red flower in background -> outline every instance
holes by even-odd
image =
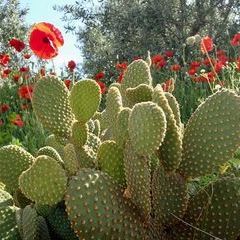
[[[31,56],[32,55],[27,53],[22,56],[26,59],[29,59]]]
[[[233,37],[230,43],[231,43],[232,46],[240,46],[240,33],[236,33]]]
[[[167,63],[166,62],[163,56],[159,54],[155,55],[152,57],[152,64],[156,66],[157,68],[161,68],[165,66],[166,66]]]
[[[169,68],[173,71],[180,71],[181,70],[181,66],[179,64],[175,64],[173,65]]]
[[[71,72],[76,68],[76,63],[72,60],[68,62],[68,67]]]
[[[7,104],[2,104],[0,107],[0,113],[3,113],[7,112],[10,108],[11,107]]]
[[[213,42],[212,38],[208,37],[210,36],[205,36],[207,37],[202,38],[200,44],[200,48],[203,54],[207,54],[205,53],[209,52],[213,50]]]
[[[8,69],[3,70],[3,74],[8,75],[11,73],[11,69],[7,68]]]
[[[101,90],[101,94],[104,94],[106,92],[107,88],[104,82],[100,81],[96,80],[98,81],[96,81],[99,86]]]
[[[172,58],[174,56],[174,52],[172,50],[169,50],[165,51],[164,55],[169,58]]]
[[[124,75],[124,71],[123,73],[122,71],[118,77],[117,81],[118,83],[122,83]]]
[[[4,123],[4,122],[1,118],[0,120],[0,125],[1,127]]]
[[[13,122],[11,123],[19,127],[23,127],[24,126],[24,122],[23,122],[21,117],[18,113],[15,118],[16,119],[14,119],[10,122]]]
[[[11,59],[9,55],[5,54],[0,54],[0,65],[5,66],[9,63]]]
[[[71,81],[72,80],[67,79],[65,80],[64,81],[64,82],[67,88],[70,89]]]
[[[13,80],[16,82],[18,82],[18,81],[20,77],[20,75],[16,74],[13,76]]]
[[[23,41],[22,41],[14,38],[9,41],[10,46],[14,47],[17,52],[21,52],[25,47],[25,45]]]
[[[128,63],[127,62],[124,62],[116,64],[116,66],[115,66],[118,71],[123,71],[127,69]]]
[[[40,22],[42,23],[35,24],[32,28],[30,33],[29,42],[30,47],[34,53],[34,54],[43,59],[50,59],[58,55],[58,48],[62,46],[64,44],[64,40],[62,35],[60,31],[53,25],[49,23],[44,22]]]
[[[214,67],[216,73],[220,73],[224,66],[224,64],[220,61],[216,63]]]
[[[30,85],[25,85],[21,86],[18,90],[18,94],[20,98],[27,99],[31,99],[32,97],[33,91],[33,87]]]
[[[21,72],[29,72],[29,67],[22,67],[18,70]]]
[[[194,61],[190,63],[190,68],[199,68],[201,66],[201,62],[197,61]]]
[[[196,68],[191,68],[188,70],[188,74],[191,76],[196,74],[197,70]]]
[[[216,61],[214,60],[216,59],[210,58],[206,58],[203,60],[203,64],[207,66],[209,66],[214,65]]]
[[[173,85],[173,81],[174,80],[170,79],[166,81],[162,84],[163,91],[168,92]]]
[[[105,73],[104,72],[101,72],[97,73],[94,77],[94,79],[98,81],[99,80],[105,77]]]

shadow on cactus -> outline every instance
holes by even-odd
[[[114,84],[110,87],[106,100],[106,110],[98,112],[101,96],[99,86],[91,79],[78,81],[69,91],[61,81],[54,77],[39,79],[36,85],[33,97],[33,108],[42,125],[53,134],[46,139],[47,146],[39,150],[36,156],[32,156],[23,149],[16,146],[5,146],[0,149],[0,184],[0,239],[87,239],[147,239],[180,239],[184,240],[221,239],[236,240],[240,235],[240,196],[239,192],[240,182],[239,173],[236,169],[225,172],[220,170],[225,166],[240,146],[240,97],[230,90],[223,89],[215,93],[203,102],[191,117],[186,126],[181,123],[178,103],[172,94],[164,92],[159,84],[153,89],[149,63],[142,60],[136,60],[129,65],[122,84]],[[190,186],[198,177],[207,176],[214,172],[218,175],[205,187],[190,194]]]

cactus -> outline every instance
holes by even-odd
[[[71,134],[71,126],[74,119],[73,113],[71,111],[69,100],[69,94],[68,90],[65,85],[64,82],[60,81],[56,78],[44,78],[37,82],[34,91],[36,92],[33,96],[32,102],[34,110],[37,116],[45,128],[46,128],[61,139],[62,137],[64,140],[69,138]]]
[[[149,155],[158,149],[164,139],[166,131],[166,118],[164,113],[162,109],[156,104],[152,102],[145,102],[141,103],[137,103],[133,108],[130,114],[129,119],[129,136],[132,145],[136,152],[140,155]]]
[[[11,193],[13,193],[19,186],[18,182],[18,178],[22,172],[26,170],[33,163],[34,159],[34,157],[29,153],[22,148],[12,145],[8,145],[10,146],[5,146],[0,149],[0,163],[1,167],[0,176],[0,181],[1,181],[5,184],[5,188]]]
[[[36,158],[33,164],[30,168],[23,172],[19,178],[19,184],[22,191],[28,198],[37,203],[42,204],[47,204],[52,205],[60,201],[62,198],[66,189],[67,179],[66,174],[64,170],[53,158],[43,155]]]
[[[94,114],[97,110],[100,103],[100,89],[98,85],[95,81],[91,80],[83,80],[85,81],[80,81],[75,84],[72,89],[70,95],[70,99],[69,97],[71,107],[74,114],[77,120],[83,123],[86,123]]]
[[[60,165],[64,166],[64,163],[59,153],[54,148],[49,146],[45,146],[45,147],[40,148],[37,153],[37,156],[45,155],[50,157],[56,160]]]
[[[178,103],[172,94],[164,92],[160,85],[153,87],[149,66],[144,60],[136,60],[127,67],[122,84],[112,84],[107,95],[106,108],[100,113],[98,109],[101,97],[98,85],[92,80],[81,80],[72,87],[71,93],[55,78],[40,79],[35,88],[33,99],[33,108],[42,124],[53,133],[46,140],[47,147],[39,150],[37,159],[23,149],[12,145],[0,148],[0,239],[61,239],[96,239],[187,240],[221,239],[236,240],[240,235],[240,211],[239,204],[240,200],[239,189],[240,184],[239,163],[234,160],[238,155],[233,156],[240,147],[240,97],[232,91],[224,89],[218,91],[208,98],[200,105],[184,127],[181,121]],[[210,183],[203,187],[199,186],[198,191],[190,191],[193,183],[213,173]],[[233,169],[229,167],[229,162],[238,166]],[[29,198],[28,202],[20,201],[21,198]]]

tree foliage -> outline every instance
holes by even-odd
[[[239,30],[240,19],[238,14],[240,10],[240,0],[138,0],[114,0],[92,1],[81,0],[74,3],[63,6],[58,6],[56,9],[63,12],[63,19],[67,23],[66,30],[74,32],[77,38],[78,46],[83,52],[85,58],[84,67],[85,73],[94,73],[105,68],[108,68],[113,62],[125,60],[129,60],[137,56],[146,56],[147,51],[150,50],[152,54],[160,52],[165,49],[174,49],[181,48],[187,37],[197,34],[204,35],[208,34],[214,38],[215,42],[222,43],[227,39],[229,40],[231,36]]]
[[[27,29],[26,25],[24,21],[24,18],[27,13],[27,9],[20,8],[20,4],[19,0],[0,0],[0,52],[6,50],[9,46],[8,41],[9,43],[9,39],[13,38],[13,37],[22,39],[26,38],[26,33]]]

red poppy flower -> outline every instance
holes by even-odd
[[[72,80],[67,79],[65,80],[64,81],[64,82],[67,88],[70,89],[71,81]]]
[[[32,55],[27,53],[22,56],[26,59],[29,59],[31,56]]]
[[[190,68],[199,68],[201,66],[201,62],[197,61],[194,61],[190,63]]]
[[[155,55],[152,57],[152,64],[155,65],[156,68],[163,68],[167,64],[163,56],[159,54]]]
[[[32,28],[30,33],[29,42],[30,47],[33,52],[39,57],[43,59],[50,59],[58,55],[58,47],[60,47],[64,44],[64,40],[62,35],[60,31],[50,23],[42,22],[41,23],[35,24]]]
[[[11,59],[9,55],[5,54],[0,54],[0,65],[5,66],[9,63]]]
[[[117,81],[118,83],[122,83],[124,76],[124,72],[121,72],[119,76],[118,77]]]
[[[196,68],[191,68],[188,70],[188,74],[191,76],[196,74],[197,70]]]
[[[72,60],[68,62],[68,67],[71,72],[76,68],[76,63]]]
[[[232,46],[240,46],[240,33],[236,33],[233,37],[230,43],[231,43]]]
[[[162,84],[162,87],[165,92],[168,92],[173,85],[174,84],[172,79],[170,79],[166,81]]]
[[[207,37],[202,38],[200,44],[200,48],[203,54],[204,54],[213,50],[213,42],[212,38],[208,37],[210,36],[205,36]]]
[[[18,70],[21,72],[29,72],[29,67],[22,67]]]
[[[14,38],[9,41],[10,46],[14,47],[17,52],[21,52],[25,47],[24,41],[23,43],[21,40],[19,40]]]
[[[3,70],[3,74],[8,75],[11,73],[11,69],[7,68],[8,69]]]
[[[23,127],[24,126],[24,122],[23,122],[21,117],[18,113],[15,118],[16,119],[14,119],[10,122],[13,122],[11,123],[19,127]]]
[[[172,71],[180,71],[181,70],[181,66],[179,64],[175,64],[170,67]]]
[[[105,77],[105,73],[104,72],[101,72],[97,73],[94,77],[94,79],[98,81],[99,80]]]
[[[7,112],[10,108],[11,107],[7,104],[2,104],[0,107],[0,113],[3,113]]]
[[[127,69],[128,63],[127,62],[124,62],[116,64],[116,66],[115,66],[118,71],[123,71]]]
[[[27,99],[31,99],[32,97],[33,91],[33,87],[30,85],[25,85],[21,86],[18,90],[18,94],[20,98]]]
[[[99,85],[101,90],[101,94],[104,94],[106,92],[107,88],[104,82],[100,81],[96,80],[98,81],[96,81],[98,85]]]
[[[203,64],[207,66],[211,66],[211,64],[214,65],[216,61],[215,59],[211,58],[206,58],[203,60]]]
[[[216,63],[214,67],[216,73],[220,73],[224,66],[224,64],[223,63],[219,61],[219,62]]]
[[[169,58],[172,58],[174,56],[174,52],[170,50],[166,50],[168,51],[165,51],[164,55]]]
[[[13,80],[16,82],[18,82],[18,81],[20,77],[20,75],[16,74],[13,76]]]

